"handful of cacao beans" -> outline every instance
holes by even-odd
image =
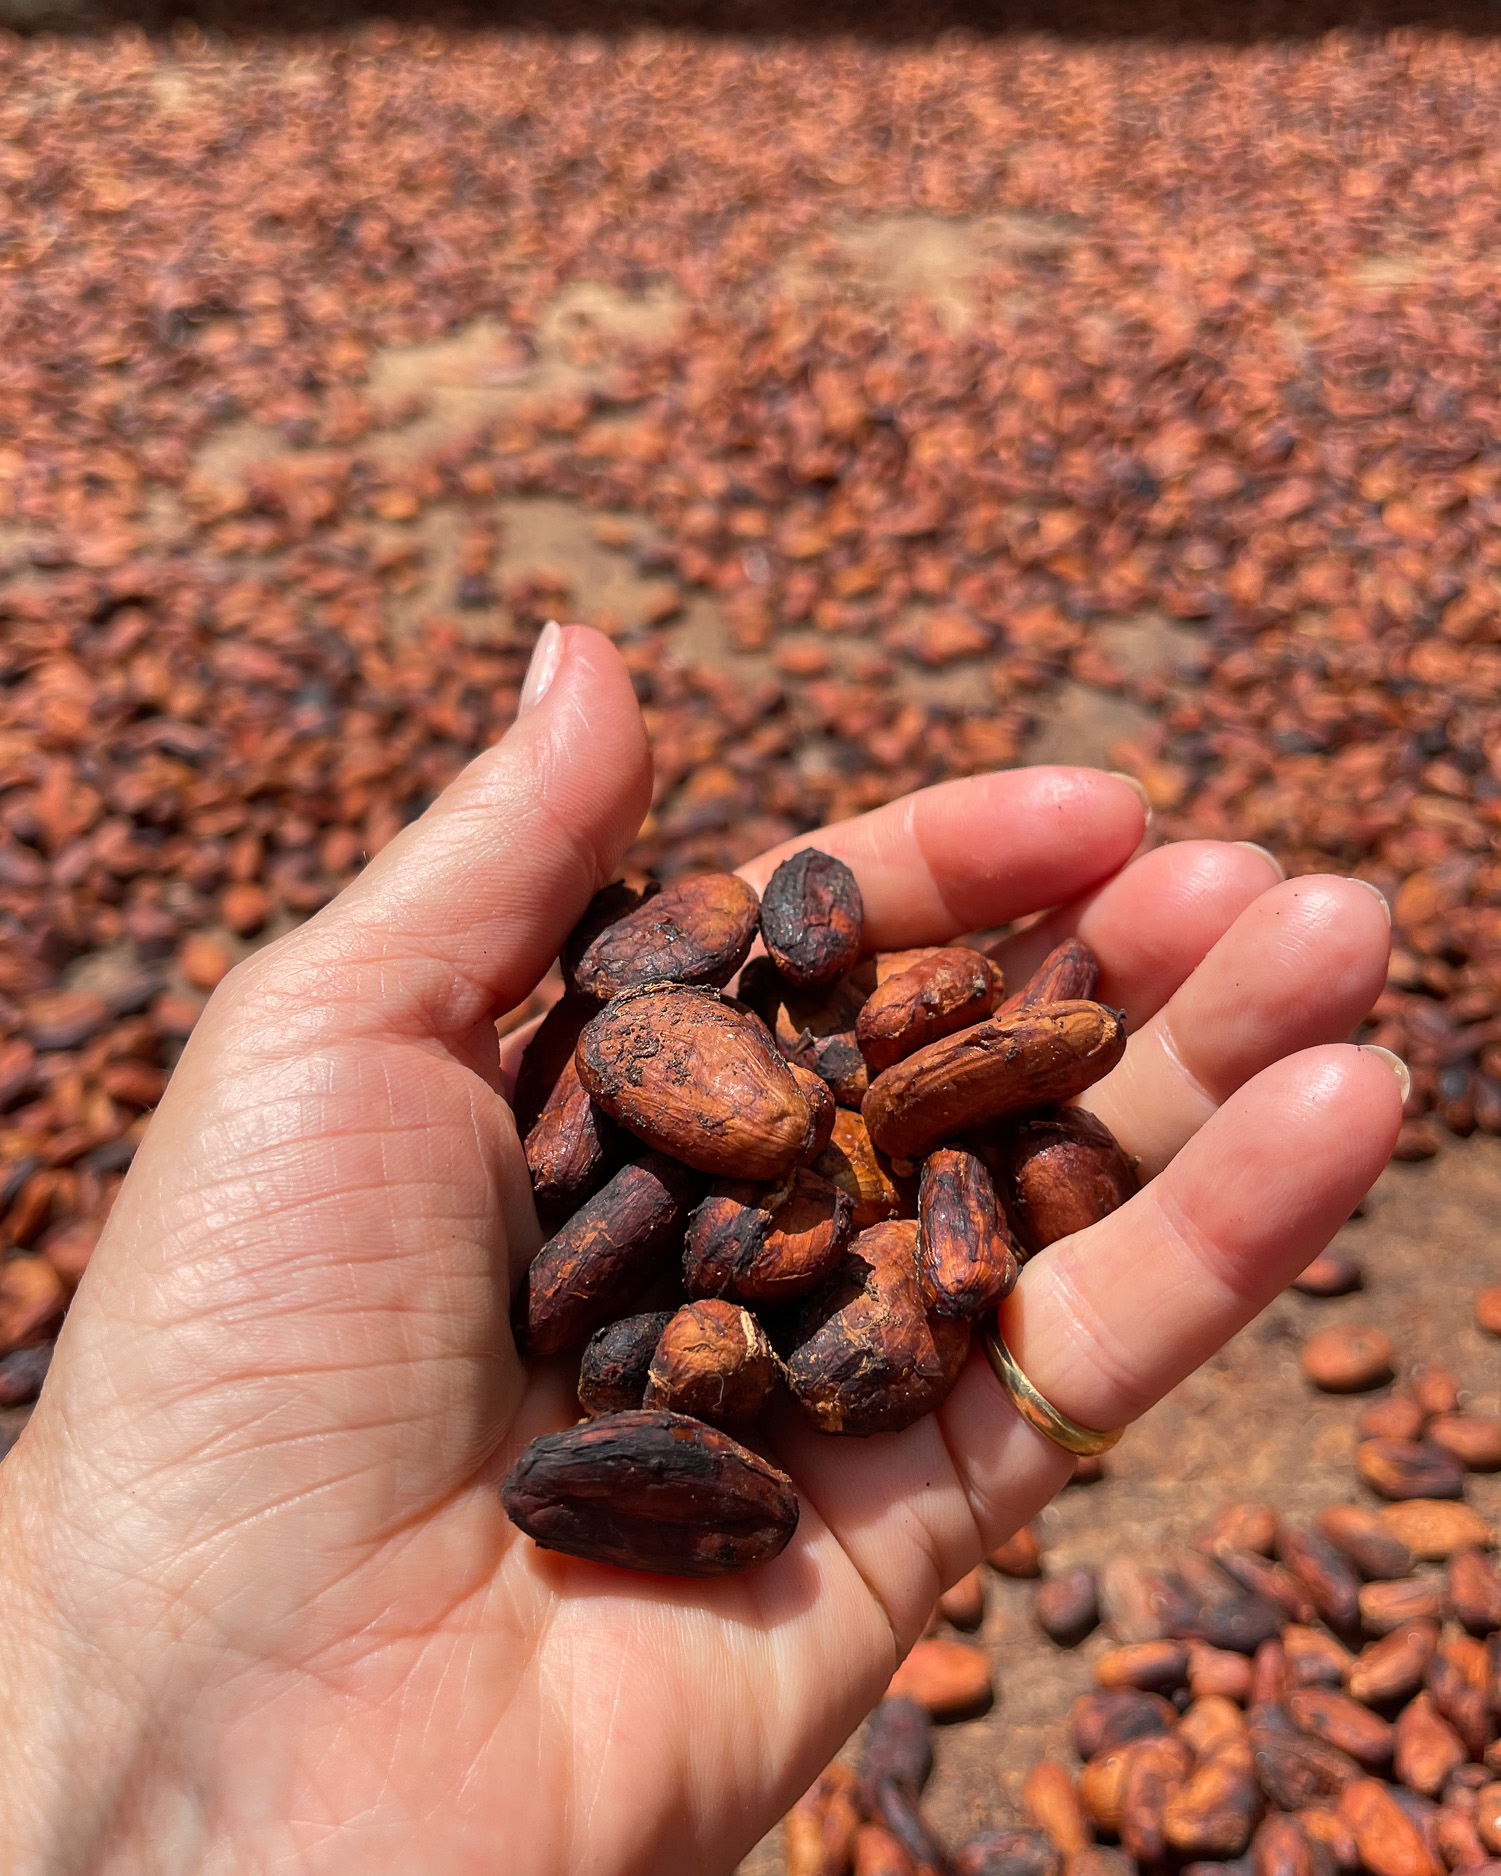
[[[580,1424],[532,1442],[501,1488],[507,1514],[541,1546],[630,1568],[697,1576],[735,1571],[777,1555],[795,1530],[799,1506],[789,1478],[742,1442],[775,1396],[789,1396],[823,1433],[860,1436],[901,1430],[941,1404],[964,1368],[974,1322],[1005,1299],[1026,1256],[1106,1215],[1136,1189],[1133,1164],[1098,1120],[1067,1104],[1118,1062],[1126,1042],[1121,1015],[1093,1000],[1098,963],[1079,940],[1063,943],[1012,997],[987,952],[964,943],[867,956],[859,885],[841,860],[807,847],[776,869],[761,900],[737,875],[708,875],[641,892],[619,883],[597,895],[562,952],[565,993],[533,1035],[519,1067],[514,1104],[546,1241],[530,1268],[514,1309],[518,1346],[536,1356],[580,1352]]]

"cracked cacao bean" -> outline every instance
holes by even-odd
[[[922,1048],[876,1077],[861,1107],[874,1145],[893,1156],[917,1158],[952,1136],[973,1131],[997,1121],[1067,1101],[1107,1073],[1124,1052],[1126,1038],[1123,1017],[1104,1006],[1080,1000],[1026,1009],[1007,1018],[994,1017]]]
[[[712,1425],[734,1429],[750,1425],[759,1414],[776,1380],[778,1364],[769,1340],[757,1319],[741,1305],[713,1298],[688,1303],[673,1314],[662,1334],[651,1360],[643,1402],[644,1408],[691,1415]]]
[[[647,1143],[697,1169],[720,1177],[775,1180],[813,1153],[818,1128],[808,1100],[759,1020],[709,988],[663,985],[626,992],[605,1007],[583,1030],[576,1053],[581,1084],[608,1114]]]
[[[1068,1107],[1024,1121],[1013,1131],[996,1140],[987,1153],[1002,1181],[1007,1207],[1026,1252],[1032,1254],[1108,1216],[1139,1189],[1134,1160],[1125,1154],[1106,1125],[1083,1109]]]
[[[650,1154],[625,1166],[544,1244],[529,1268],[517,1299],[515,1319],[518,1343],[528,1354],[549,1355],[580,1343],[631,1305],[663,1267],[680,1237],[687,1208],[699,1187],[687,1169],[665,1155]]]
[[[780,864],[770,878],[761,900],[760,929],[768,954],[789,983],[804,987],[829,984],[849,970],[859,958],[863,939],[863,904],[855,875],[842,861],[817,849],[805,848]]]
[[[779,1049],[788,1060],[818,1076],[828,1087],[841,1107],[858,1108],[869,1085],[869,1067],[859,1045],[856,1024],[866,993],[847,977],[835,984],[808,991],[786,986],[772,1010],[771,1024]]]
[[[841,1108],[836,1115],[829,1143],[812,1163],[813,1170],[849,1196],[853,1207],[851,1225],[856,1233],[896,1215],[902,1206],[902,1195],[883,1156],[876,1152],[861,1114]]]
[[[501,1490],[506,1514],[541,1547],[624,1568],[693,1577],[726,1574],[765,1562],[782,1552],[797,1527],[799,1506],[790,1478],[723,1432],[684,1415],[658,1410],[604,1415],[532,1441],[512,1467]]]
[[[923,1166],[918,1199],[918,1261],[925,1302],[940,1314],[972,1320],[996,1307],[1015,1284],[1018,1268],[987,1168],[977,1155],[959,1148],[941,1148],[929,1156]]]
[[[960,947],[937,947],[908,967],[882,981],[864,1002],[855,1025],[860,1049],[872,1069],[880,1072],[932,1042],[981,1020],[992,1012],[1004,987],[1000,970],[980,952]]]
[[[970,1324],[925,1311],[916,1259],[916,1221],[896,1220],[869,1228],[855,1239],[826,1283],[806,1301],[795,1326],[786,1370],[795,1397],[823,1432],[858,1436],[903,1429],[941,1403],[957,1380],[968,1352]]]
[[[1008,1015],[1036,1005],[1094,998],[1099,976],[1098,959],[1088,945],[1076,938],[1070,938],[1054,948],[1022,986],[999,1006],[996,1015]]]
[[[839,1260],[852,1234],[854,1207],[848,1193],[806,1166],[772,1187],[737,1181],[717,1187],[695,1210],[689,1221],[684,1252],[684,1281],[691,1297],[730,1297],[755,1302],[772,1302],[805,1294],[826,1277]]]
[[[596,1332],[586,1346],[580,1361],[578,1400],[585,1413],[594,1415],[639,1409],[642,1405],[652,1356],[673,1312],[668,1310],[646,1312],[621,1318]]]
[[[613,918],[596,917],[596,909],[611,891],[599,895],[564,948],[562,963],[567,990],[599,1004],[643,985],[666,983],[724,986],[745,961],[757,929],[759,906],[754,889],[733,873],[715,873],[677,881],[631,906],[618,899],[621,910]]]

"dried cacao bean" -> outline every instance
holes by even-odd
[[[571,993],[601,1003],[624,992],[653,983],[723,986],[745,961],[757,929],[759,907],[755,891],[735,874],[721,873],[679,880],[631,906],[617,888],[607,888],[594,902],[564,948],[562,963],[566,986]],[[612,892],[618,896],[607,906],[603,903]]]
[[[512,1102],[519,1136],[524,1140],[537,1122],[565,1068],[572,1064],[579,1035],[598,1007],[587,999],[564,996],[551,1006],[524,1049],[517,1070]]]
[[[854,1209],[848,1194],[812,1169],[805,1166],[772,1187],[737,1181],[718,1186],[695,1210],[689,1221],[684,1253],[684,1281],[691,1297],[719,1296],[748,1301],[772,1302],[805,1294],[825,1278],[837,1264],[851,1238]]]
[[[578,1395],[580,1406],[589,1415],[635,1410],[642,1406],[651,1360],[664,1329],[672,1317],[673,1311],[654,1311],[623,1317],[594,1333],[581,1356]]]
[[[1275,1706],[1253,1706],[1249,1716],[1249,1730],[1257,1779],[1268,1800],[1279,1809],[1291,1811],[1321,1799],[1335,1797],[1348,1783],[1362,1775],[1362,1767],[1350,1756],[1325,1740],[1299,1731],[1283,1708]]]
[[[971,1644],[943,1638],[929,1638],[917,1641],[888,1684],[887,1699],[912,1699],[934,1718],[953,1718],[981,1711],[991,1700],[990,1666],[984,1652]]]
[[[1082,1760],[1090,1760],[1099,1753],[1139,1738],[1170,1730],[1177,1717],[1172,1704],[1157,1694],[1124,1689],[1080,1695],[1070,1708],[1069,1723],[1074,1749]]]
[[[784,1841],[786,1876],[846,1876],[861,1820],[855,1777],[845,1766],[832,1763],[792,1809],[785,1820]]]
[[[815,1118],[806,1098],[759,1020],[710,989],[668,985],[627,992],[610,1003],[581,1033],[577,1054],[580,1081],[604,1110],[637,1136],[690,1166],[720,1177],[775,1180],[812,1154],[816,1135]]]
[[[1081,1000],[1033,1007],[1005,1018],[994,1017],[924,1047],[875,1078],[861,1107],[874,1145],[895,1156],[917,1158],[955,1134],[971,1132],[1004,1119],[1068,1101],[1109,1071],[1123,1054],[1126,1040],[1123,1017],[1106,1007]]]
[[[1073,1781],[1064,1767],[1055,1760],[1043,1759],[1027,1775],[1022,1787],[1022,1807],[1029,1820],[1064,1857],[1087,1849],[1092,1844],[1092,1834]]]
[[[1094,1662],[1094,1672],[1097,1683],[1107,1689],[1123,1688],[1167,1694],[1186,1684],[1189,1668],[1190,1648],[1176,1641],[1164,1640],[1124,1645],[1110,1649]]]
[[[788,982],[804,987],[827,984],[846,973],[859,958],[863,937],[863,904],[855,875],[841,860],[815,849],[805,848],[780,864],[770,878],[761,900],[760,927],[767,952]]]
[[[1279,1534],[1278,1547],[1281,1560],[1305,1586],[1318,1613],[1336,1634],[1354,1639],[1359,1635],[1358,1579],[1334,1545],[1317,1530],[1285,1526]]]
[[[1184,1741],[1171,1735],[1140,1740],[1132,1746],[1121,1793],[1119,1832],[1123,1848],[1140,1863],[1158,1864],[1167,1852],[1164,1823],[1167,1804],[1185,1784],[1193,1768],[1193,1754]]]
[[[1501,1469],[1501,1416],[1454,1412],[1447,1412],[1434,1416],[1427,1428],[1427,1438],[1457,1458],[1467,1471],[1492,1472]]]
[[[1299,1687],[1289,1694],[1286,1705],[1290,1716],[1300,1730],[1339,1749],[1368,1772],[1381,1772],[1389,1766],[1394,1746],[1391,1725],[1344,1692],[1328,1687]]]
[[[649,1154],[623,1168],[545,1243],[530,1267],[517,1300],[515,1318],[518,1344],[530,1354],[553,1354],[579,1343],[631,1305],[663,1267],[681,1236],[686,1211],[698,1185],[686,1169],[665,1155]]]
[[[869,1806],[878,1785],[890,1781],[918,1799],[931,1773],[933,1760],[932,1722],[925,1706],[908,1697],[886,1698],[869,1715],[861,1765],[861,1784]]]
[[[995,1308],[1015,1284],[1018,1266],[1000,1211],[989,1172],[979,1156],[959,1148],[939,1148],[926,1159],[921,1176],[918,1205],[918,1261],[925,1302],[940,1314],[973,1320]]]
[[[1039,1832],[1026,1830],[983,1832],[959,1849],[952,1858],[954,1876],[1061,1876],[1061,1860],[1057,1852]]]
[[[1361,1442],[1356,1451],[1356,1468],[1363,1481],[1379,1496],[1392,1501],[1459,1498],[1464,1495],[1465,1469],[1451,1453],[1429,1442],[1376,1439]]]
[[[1315,1521],[1319,1531],[1369,1579],[1393,1579],[1411,1574],[1414,1560],[1409,1548],[1386,1529],[1380,1517],[1361,1506],[1332,1506],[1319,1513]]]
[[[977,1022],[992,1012],[1003,988],[1001,973],[982,953],[960,947],[941,947],[930,951],[906,969],[884,979],[864,1003],[855,1022],[859,1046],[870,1068],[879,1073],[927,1044]]]
[[[538,1119],[525,1139],[525,1155],[538,1213],[545,1229],[563,1220],[603,1184],[621,1155],[618,1130],[582,1087],[571,1059],[564,1067]]]
[[[1452,1726],[1438,1713],[1428,1694],[1420,1692],[1407,1704],[1395,1723],[1393,1767],[1398,1780],[1429,1798],[1436,1798],[1453,1770],[1468,1760],[1469,1752]]]
[[[1083,1109],[1069,1107],[1024,1121],[1013,1131],[994,1140],[988,1152],[1001,1177],[1008,1209],[1026,1252],[1030,1255],[1108,1216],[1139,1189],[1134,1162],[1124,1153],[1105,1124]]]
[[[514,1463],[501,1490],[507,1515],[541,1547],[625,1568],[694,1577],[729,1573],[771,1560],[786,1546],[798,1524],[798,1498],[789,1478],[721,1431],[683,1415],[646,1411],[604,1415],[533,1441]]]
[[[1021,987],[999,1007],[997,1014],[1006,1015],[1037,1005],[1094,998],[1099,976],[1098,960],[1088,945],[1078,938],[1070,938],[1054,948]]]
[[[1477,1547],[1469,1547],[1455,1551],[1448,1562],[1447,1599],[1449,1611],[1472,1635],[1482,1636],[1501,1628],[1501,1575],[1492,1559]]]
[[[645,1408],[689,1415],[713,1425],[734,1429],[749,1425],[758,1416],[777,1378],[777,1361],[764,1329],[749,1311],[737,1304],[713,1298],[689,1303],[674,1314],[663,1331],[651,1361],[643,1403]]]
[[[1435,1618],[1441,1614],[1441,1599],[1436,1585],[1426,1580],[1401,1580],[1393,1582],[1376,1582],[1363,1585],[1359,1592],[1359,1606],[1362,1626],[1369,1635],[1383,1635],[1410,1620]]]
[[[1390,1700],[1406,1698],[1418,1690],[1438,1643],[1438,1628],[1433,1622],[1417,1622],[1408,1624],[1364,1648],[1350,1666],[1346,1684],[1353,1699],[1368,1704],[1382,1704]]]
[[[894,1220],[861,1233],[849,1247],[830,1279],[802,1306],[786,1367],[793,1394],[823,1432],[855,1435],[900,1430],[940,1404],[956,1382],[968,1351],[969,1324],[925,1311],[916,1261],[916,1222]]]
[[[1034,1596],[1034,1610],[1039,1626],[1059,1646],[1074,1647],[1095,1629],[1099,1621],[1098,1581],[1092,1569],[1080,1567],[1051,1576],[1039,1584]]]

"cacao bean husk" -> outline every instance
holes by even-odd
[[[807,1166],[772,1186],[733,1181],[717,1187],[697,1207],[689,1220],[684,1253],[684,1281],[691,1297],[717,1296],[755,1302],[773,1302],[800,1296],[817,1286],[838,1263],[852,1235],[854,1208],[848,1194]]]
[[[996,1307],[1009,1293],[1016,1281],[1018,1265],[997,1201],[990,1174],[979,1156],[960,1148],[939,1148],[926,1159],[921,1176],[918,1205],[918,1261],[925,1302],[940,1314],[972,1321]]]
[[[582,1086],[610,1116],[649,1144],[699,1170],[724,1178],[776,1180],[812,1154],[816,1135],[815,1117],[805,1096],[759,1020],[707,988],[667,985],[627,992],[606,1006],[582,1032],[576,1056]]]
[[[917,1158],[956,1135],[975,1131],[997,1121],[1069,1100],[1107,1073],[1124,1052],[1126,1036],[1122,1016],[1100,1005],[1079,1001],[1030,1008],[1006,1018],[994,1017],[926,1046],[875,1077],[861,1107],[872,1140],[879,1149],[896,1157]]]
[[[676,881],[604,923],[594,916],[601,894],[565,946],[561,962],[568,991],[599,1003],[645,985],[659,983],[724,986],[745,962],[757,929],[759,906],[754,890],[736,875],[721,872]]]
[[[532,1441],[512,1467],[501,1490],[507,1515],[541,1547],[624,1568],[693,1577],[726,1574],[769,1561],[785,1548],[798,1523],[798,1499],[790,1479],[722,1431],[678,1413],[643,1411],[604,1415]]]

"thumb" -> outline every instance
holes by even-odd
[[[644,723],[625,664],[609,641],[591,628],[548,624],[537,642],[515,722],[499,743],[474,760],[423,815],[388,844],[353,885],[322,913],[262,955],[279,977],[291,965],[300,990],[317,999],[320,976],[338,983],[343,1001],[357,981],[382,1029],[435,1036],[455,1046],[477,1025],[524,999],[542,976],[595,891],[614,875],[650,804],[652,773]]]

